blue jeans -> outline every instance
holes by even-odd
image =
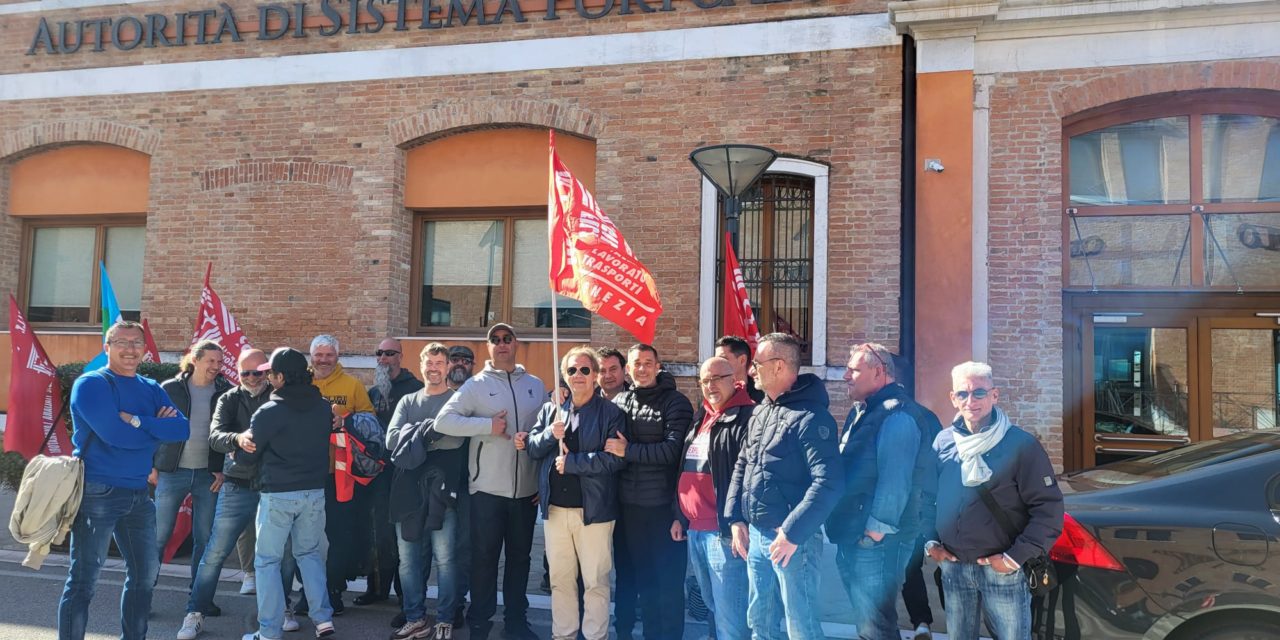
[[[147,634],[153,591],[159,572],[158,556],[155,552],[156,510],[148,489],[127,489],[94,482],[85,482],[80,508],[71,528],[70,567],[58,610],[59,640],[82,640],[85,636],[89,609],[101,568],[106,560],[110,542],[113,537],[126,565],[126,575],[120,606],[121,640],[144,640]]]
[[[749,589],[746,561],[734,555],[728,541],[721,537],[719,531],[699,531],[690,529],[687,533],[689,558],[704,600],[714,617],[716,639],[721,640],[750,640],[750,632],[747,625],[747,608]]]
[[[426,619],[425,597],[426,585],[434,561],[438,581],[437,620],[441,622],[452,622],[461,604],[461,596],[459,580],[463,558],[457,553],[459,514],[455,508],[449,508],[446,512],[442,528],[436,531],[423,531],[419,540],[410,542],[403,538],[401,525],[397,522],[396,529],[399,557],[399,572],[403,614],[408,622]]]
[[[946,602],[948,637],[959,640],[977,640],[984,613],[991,634],[998,640],[1030,640],[1031,633],[1030,592],[1023,572],[1019,570],[1009,574],[1000,574],[991,567],[974,563],[941,562],[942,579]]]
[[[180,468],[172,472],[159,472],[155,493],[156,525],[156,536],[158,557],[162,558],[164,550],[170,539],[181,504],[189,493],[192,497],[192,533],[193,539],[191,571],[191,579],[194,584],[199,559],[203,556],[210,534],[214,517],[217,494],[209,490],[214,480],[212,473],[207,469],[190,469]]]
[[[327,588],[325,563],[328,546],[325,530],[325,495],[322,489],[274,493],[261,493],[256,523],[255,567],[256,571],[259,633],[262,638],[281,638],[285,604],[281,565],[287,542],[292,542],[292,553],[302,577],[303,587],[310,596],[309,616],[316,624],[332,621],[332,612]]]
[[[228,481],[223,484],[218,499],[211,533],[203,555],[198,560],[198,567],[195,580],[187,606],[187,612],[201,612],[209,608],[216,590],[222,568],[227,558],[234,549],[240,536],[254,521],[260,498],[258,491]],[[286,551],[281,561],[281,576],[287,605],[296,566],[291,554]],[[253,567],[243,567],[249,571]]]
[[[817,610],[820,600],[819,587],[823,545],[820,533],[802,541],[793,541],[799,545],[786,567],[774,564],[770,558],[769,548],[775,537],[775,532],[762,530],[751,524],[747,566],[750,588],[747,616],[755,640],[825,640]]]
[[[898,640],[900,636],[898,625],[896,603],[905,575],[906,568],[918,539],[913,531],[888,535],[878,542],[864,536],[857,544],[843,544],[838,546],[836,559],[839,572],[852,606],[853,622],[857,627],[858,637],[864,640]]]

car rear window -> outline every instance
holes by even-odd
[[[1280,449],[1280,430],[1272,429],[1243,432],[1217,439],[1193,444],[1158,453],[1068,474],[1072,480],[1080,480],[1099,485],[1126,485],[1157,477],[1163,477],[1270,452]]]

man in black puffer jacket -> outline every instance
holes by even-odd
[[[615,603],[615,623],[619,638],[630,639],[634,624],[635,598],[640,595],[645,640],[662,640],[683,637],[684,585],[687,558],[681,529],[678,541],[672,532],[676,517],[672,508],[685,436],[692,419],[692,404],[677,390],[674,378],[663,370],[656,349],[648,344],[636,344],[629,349],[627,368],[635,387],[617,395],[613,401],[629,417],[629,432],[607,440],[605,450],[625,459],[627,464],[620,474],[619,496],[621,508],[614,541],[617,584]]]
[[[765,640],[820,640],[825,637],[818,616],[820,568],[823,546],[820,528],[840,498],[842,475],[834,420],[829,411],[829,398],[822,380],[813,374],[800,374],[800,343],[790,334],[774,333],[762,337],[752,368],[758,386],[767,394],[764,402],[756,408],[749,423],[748,436],[735,469],[724,509],[731,523],[734,552],[747,559],[750,594],[747,616],[754,638]]]

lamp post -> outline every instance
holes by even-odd
[[[730,234],[735,255],[739,252],[739,236],[740,198],[758,179],[777,158],[777,152],[764,146],[737,144],[723,144],[701,147],[691,152],[689,158],[697,168],[716,188],[725,199],[725,211],[726,229]]]

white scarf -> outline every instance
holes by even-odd
[[[993,422],[991,426],[977,433],[966,436],[958,432],[954,432],[954,439],[961,462],[963,485],[971,487],[981,485],[992,477],[991,470],[982,456],[999,443],[1006,434],[1010,426],[1009,419],[997,408],[993,408]],[[957,420],[962,418],[957,414]]]

